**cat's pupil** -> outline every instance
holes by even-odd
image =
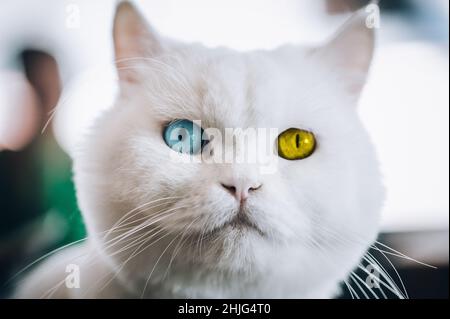
[[[299,148],[300,146],[300,136],[298,133],[296,136],[296,147]]]
[[[178,139],[180,142],[183,138],[183,136],[182,135],[178,135]]]

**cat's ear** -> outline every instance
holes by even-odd
[[[331,66],[333,70],[340,73],[338,76],[344,80],[349,93],[359,96],[360,93],[366,81],[367,76],[372,60],[374,50],[375,36],[374,27],[369,27],[366,21],[368,16],[363,8],[354,14],[331,39],[326,45],[316,50],[316,53],[326,60]]]
[[[113,26],[113,34],[115,57],[116,66],[118,71],[120,81],[136,82],[136,68],[143,59],[152,57],[161,53],[162,49],[162,45],[156,33],[151,28],[133,5],[127,1],[123,1],[117,6]]]

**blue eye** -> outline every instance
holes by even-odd
[[[175,151],[180,153],[189,154],[195,154],[199,153],[207,141],[202,141],[203,129],[191,121],[187,120],[176,120],[167,125],[163,132],[163,136],[166,144]]]

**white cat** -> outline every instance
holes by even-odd
[[[183,44],[158,37],[129,3],[125,2],[118,6],[114,23],[114,39],[121,91],[115,106],[97,121],[83,147],[74,157],[74,172],[78,199],[88,230],[88,239],[83,243],[65,249],[49,258],[33,271],[18,287],[16,297],[95,298],[178,298],[330,298],[339,293],[339,285],[357,265],[368,247],[376,239],[384,193],[376,157],[371,142],[357,115],[357,101],[364,84],[372,57],[374,42],[373,30],[365,26],[364,12],[357,12],[327,45],[317,48],[285,46],[272,51],[237,52],[223,48],[209,49],[197,44]],[[276,172],[263,175],[257,163],[233,163],[177,162],[173,158],[190,158],[201,156],[193,151],[177,153],[168,143],[165,134],[178,120],[201,120],[202,128],[276,128],[281,132],[294,127],[312,133],[316,144],[305,159],[291,160],[272,154],[277,160]],[[220,146],[214,138],[207,144],[210,150]],[[235,150],[245,152],[240,143]]]

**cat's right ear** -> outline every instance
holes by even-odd
[[[120,81],[131,82],[138,82],[137,69],[142,60],[150,58],[161,53],[162,49],[161,43],[158,37],[134,6],[129,1],[124,1],[119,4],[116,10],[113,27],[113,34],[115,57],[115,61]]]
[[[352,16],[326,45],[314,51],[324,62],[333,68],[335,72],[341,75],[343,82],[346,85],[348,92],[357,96],[359,95],[365,83],[374,52],[375,36],[375,30],[367,24],[367,14],[365,9],[361,9],[352,15]]]

